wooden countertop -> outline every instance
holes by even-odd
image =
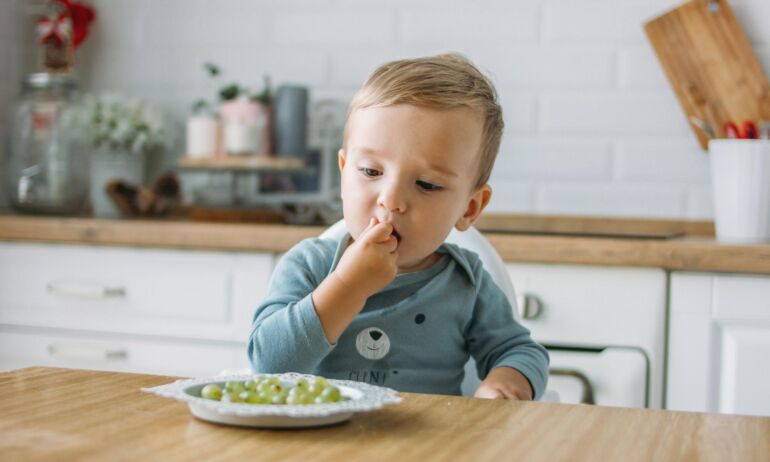
[[[424,461],[435,460],[495,460],[557,461],[606,460],[641,461],[687,460],[712,461],[765,461],[770,453],[770,418],[532,402],[494,401],[463,397],[403,393],[404,402],[375,412],[355,414],[350,421],[334,426],[311,429],[269,430],[222,426],[195,419],[183,403],[141,392],[139,388],[159,385],[175,380],[170,377],[67,369],[32,368],[0,373],[4,399],[0,400],[0,454],[4,460],[183,460],[310,460],[315,461],[372,460]]]
[[[709,271],[770,274],[770,244],[736,244],[716,242],[713,237],[713,223],[664,220],[632,220],[612,218],[557,217],[514,215],[487,215],[477,224],[506,261],[521,262],[653,267],[675,270]],[[105,245],[161,247],[192,249],[284,252],[303,238],[317,236],[324,228],[320,227],[261,224],[223,223],[159,220],[111,220],[84,218],[66,218],[11,215],[0,215],[0,240]]]

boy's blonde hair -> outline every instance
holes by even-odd
[[[382,65],[373,72],[354,96],[347,111],[348,118],[357,109],[378,106],[388,106],[398,104],[412,104],[418,106],[441,109],[449,109],[465,107],[478,111],[483,117],[482,143],[479,149],[479,167],[474,189],[487,183],[498,151],[504,126],[501,107],[497,101],[497,93],[491,81],[485,76],[465,57],[456,53],[451,53],[427,57],[394,61]]]

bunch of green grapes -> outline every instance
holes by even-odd
[[[318,376],[311,379],[299,379],[294,385],[284,386],[276,376],[257,376],[250,380],[242,381],[227,381],[223,387],[217,384],[207,384],[201,391],[201,398],[233,403],[262,404],[288,404],[292,405],[307,404],[332,403],[348,399],[341,395],[339,388],[329,384],[325,378]]]

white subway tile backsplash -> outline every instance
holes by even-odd
[[[236,81],[255,89],[262,89],[262,77],[265,73],[271,77],[273,84],[278,85],[285,83],[301,84],[310,86],[323,85],[328,82],[329,68],[328,70],[329,60],[326,54],[303,49],[275,47],[271,49],[255,49],[249,47],[229,48],[222,61],[222,65],[230,80]]]
[[[2,1],[0,4],[0,39],[4,42],[10,40],[14,40],[14,44],[18,33],[16,25],[19,23],[19,13],[16,7],[16,2]]]
[[[714,217],[713,204],[713,193],[710,184],[706,185],[701,185],[689,186],[687,192],[687,211],[686,218],[691,219],[708,219]]]
[[[684,115],[674,98],[656,93],[574,92],[547,93],[541,97],[541,111],[540,115],[543,132],[551,134],[596,134],[604,136],[615,135],[644,135],[657,136],[681,134],[690,129],[686,126]]]
[[[496,179],[519,179],[544,180],[567,179],[610,180],[612,174],[610,144],[607,140],[590,140],[570,138],[552,138],[518,137],[505,135],[495,166]]]
[[[637,89],[652,89],[662,91],[668,90],[670,88],[664,72],[651,46],[645,44],[644,46],[639,46],[627,47],[619,51],[618,67],[619,83],[622,88]]]
[[[142,46],[144,18],[154,13],[159,16],[158,22],[163,26],[158,32],[161,36],[158,41],[163,42],[167,40],[165,36],[175,31],[176,25],[173,19],[174,12],[180,8],[169,9],[170,3],[164,9],[162,5],[148,5],[144,0],[127,2],[120,0],[97,0],[91,3],[97,12],[97,17],[89,26],[89,35],[83,45],[99,49],[107,56],[116,53],[125,48],[138,48]]]
[[[533,211],[533,190],[531,182],[521,182],[506,180],[500,180],[493,174],[489,182],[493,192],[490,202],[485,211],[490,212],[527,213]]]
[[[520,92],[498,86],[498,90],[499,102],[502,107],[505,124],[505,133],[510,134],[535,133],[537,125],[537,94],[530,92]]]
[[[145,50],[155,50],[164,48],[178,50],[184,50],[191,44],[197,43],[206,32],[206,19],[198,14],[194,8],[178,8],[171,10],[167,4],[163,11],[157,11],[153,9],[147,9],[139,20],[141,25],[139,46]]]
[[[272,37],[274,42],[280,45],[300,45],[312,48],[323,46],[334,46],[354,48],[387,45],[395,43],[396,30],[396,16],[395,11],[388,9],[340,9],[333,11],[315,9],[313,12],[310,7],[305,9],[297,9],[293,11],[280,11],[275,13],[272,31]]]
[[[746,33],[750,40],[756,43],[766,44],[770,44],[770,29],[768,26],[768,18],[770,18],[770,1],[766,0],[739,0],[730,2],[736,17],[739,23]]]
[[[705,152],[700,148],[694,135],[689,135],[685,137],[664,137],[637,139],[624,139],[618,142],[617,151],[617,173],[616,180],[627,181],[647,181],[697,183],[709,183],[709,159]]]
[[[685,216],[686,209],[684,186],[668,186],[656,184],[599,183],[565,182],[558,183],[542,182],[536,187],[535,204],[535,212],[549,214],[564,214],[614,216],[627,216],[673,218]]]
[[[518,46],[505,49],[486,49],[475,55],[480,63],[489,63],[489,67],[494,70],[495,81],[507,85],[524,86],[534,88],[558,88],[563,89],[591,87],[596,88],[605,88],[613,86],[615,71],[615,60],[613,51],[607,48],[574,46],[561,47],[539,46]]]
[[[203,18],[204,28],[196,41],[196,45],[211,45],[228,46],[244,48],[251,47],[252,49],[269,45],[272,25],[270,16],[253,12],[245,12],[241,13],[228,11],[227,13]]]
[[[458,43],[477,42],[488,43],[500,47],[512,44],[519,41],[529,43],[537,41],[539,25],[539,6],[537,2],[525,1],[515,1],[508,4],[498,4],[495,8],[480,6],[469,7],[465,4],[452,4],[411,10],[405,8],[400,13],[400,27],[401,37],[404,43],[441,43],[454,48]]]
[[[680,2],[676,0],[559,0],[546,0],[543,17],[544,39],[549,42],[562,42],[585,41],[615,43],[620,42],[640,42],[644,40],[643,23],[663,13]]]
[[[686,119],[643,32],[643,23],[681,4],[683,0],[494,0],[472,3],[460,0],[189,0],[91,0],[98,13],[87,42],[78,50],[77,65],[84,91],[112,90],[139,96],[159,106],[180,129],[193,101],[202,97],[213,99],[218,88],[233,81],[257,91],[262,88],[262,75],[270,75],[273,84],[294,83],[309,86],[311,104],[332,98],[345,105],[369,73],[385,61],[454,51],[462,52],[488,74],[498,89],[507,127],[492,182],[496,192],[489,210],[495,211],[707,218],[713,214],[707,160],[699,151]],[[0,123],[6,124],[21,76],[35,68],[29,27],[7,13],[22,3],[0,0]],[[730,0],[766,71],[770,71],[770,31],[764,21],[770,14],[770,0]],[[210,80],[202,70],[203,62],[217,63],[224,72],[218,82]]]
[[[330,83],[334,85],[357,87],[361,85],[371,72],[375,70],[378,66],[386,62],[407,57],[400,50],[390,47],[378,47],[377,49],[361,51],[341,51],[333,53],[330,60]]]

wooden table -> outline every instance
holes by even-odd
[[[215,425],[194,418],[183,403],[144,393],[138,389],[174,381],[173,377],[47,368],[28,368],[0,374],[0,460],[167,460],[271,460],[345,461],[506,460],[538,461],[579,460],[662,461],[666,460],[767,461],[770,457],[770,418],[528,402],[494,401],[468,398],[404,393],[404,402],[378,411],[354,415],[350,421],[336,426],[312,429],[263,430]]]

